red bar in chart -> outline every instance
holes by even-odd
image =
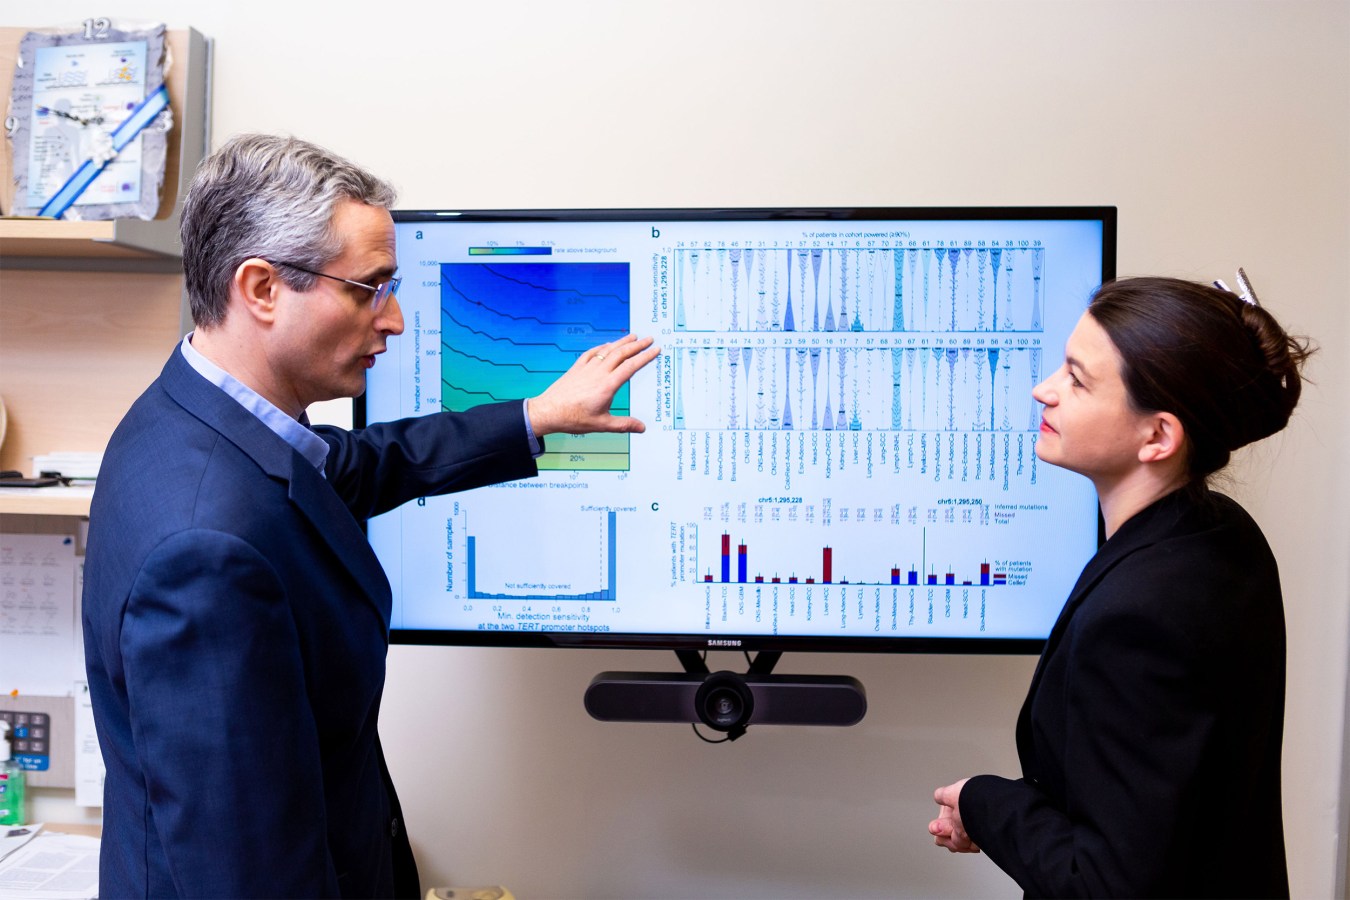
[[[1008,585],[1009,579],[1007,571],[997,571],[992,563],[985,561],[979,564],[978,574],[962,572],[962,566],[947,566],[940,568],[925,564],[923,575],[918,564],[905,567],[894,565],[882,569],[875,579],[865,577],[860,581],[839,577],[835,570],[834,547],[821,546],[819,575],[781,577],[762,574],[765,567],[752,574],[749,563],[749,541],[737,539],[734,543],[735,570],[732,569],[733,536],[725,531],[721,536],[718,569],[716,573],[709,569],[698,579],[705,584],[797,584],[903,586],[987,587]]]

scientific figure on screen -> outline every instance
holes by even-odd
[[[132,406],[106,448],[90,518],[83,601],[88,679],[106,771],[100,885],[102,896],[420,896],[416,870],[376,731],[384,680],[392,589],[363,535],[361,521],[416,498],[535,475],[546,434],[644,431],[643,422],[608,412],[616,390],[659,353],[650,340],[628,337],[587,351],[540,396],[352,430],[309,425],[304,410],[317,401],[359,395],[388,340],[402,332],[390,185],[322,148],[291,138],[244,134],[205,160],[187,193],[181,220],[184,272],[195,329],[172,352],[160,376]]]
[[[1233,451],[1283,429],[1299,399],[1309,342],[1290,336],[1261,305],[1239,269],[1241,292],[1166,278],[1134,278],[1103,284],[1068,340],[1064,364],[1032,392],[1045,408],[1036,451],[1042,460],[1088,476],[1098,493],[1108,539],[1082,573],[1050,634],[1015,729],[1022,778],[979,775],[935,790],[939,816],[928,825],[937,845],[955,852],[984,852],[1032,896],[1288,897],[1280,786],[1286,651],[1282,600],[1276,562],[1257,524],[1235,501],[1210,489],[1206,480],[1226,466]]]

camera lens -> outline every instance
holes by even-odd
[[[710,727],[722,731],[729,731],[745,725],[749,720],[753,711],[754,698],[748,686],[742,677],[731,672],[717,672],[708,676],[700,687],[695,697],[696,711],[701,721]]]
[[[735,724],[742,711],[743,707],[739,697],[728,688],[720,688],[710,693],[706,707],[713,725],[726,727]]]

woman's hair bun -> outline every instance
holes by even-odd
[[[1192,481],[1201,480],[1227,465],[1232,451],[1279,431],[1287,424],[1302,392],[1301,368],[1313,349],[1306,339],[1288,335],[1272,315],[1248,294],[1241,297],[1221,287],[1164,277],[1116,279],[1101,286],[1090,301],[1089,312],[1105,330],[1122,358],[1122,376],[1133,404],[1140,409],[1176,414],[1189,438],[1188,468]]]

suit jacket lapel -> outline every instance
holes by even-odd
[[[287,484],[289,501],[307,518],[360,585],[388,629],[392,603],[389,583],[359,524],[323,476],[282,439],[242,406],[191,368],[176,347],[161,375],[161,381],[167,393],[185,409],[214,429],[257,463],[266,474]]]
[[[386,631],[389,627],[392,608],[392,597],[388,579],[373,552],[360,525],[324,477],[293,452],[292,460],[301,462],[290,481],[290,499],[311,522],[362,587],[379,612]]]
[[[1116,564],[1135,551],[1153,543],[1169,531],[1184,507],[1183,491],[1176,491],[1156,501],[1127,521],[1100,549],[1084,568],[1051,630],[1038,663],[1020,715],[1017,729],[1019,744],[1025,738],[1024,731],[1029,725],[1030,705],[1040,681],[1046,664],[1062,639],[1072,615],[1094,588]]]

